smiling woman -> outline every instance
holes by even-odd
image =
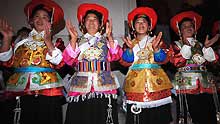
[[[215,90],[213,90],[213,86],[211,76],[207,70],[206,65],[210,64],[211,65],[217,62],[218,56],[213,50],[211,46],[215,43],[218,39],[219,34],[214,36],[210,41],[207,36],[203,46],[200,41],[197,40],[196,34],[198,30],[201,26],[202,18],[199,14],[193,11],[184,11],[179,13],[172,18],[170,22],[171,28],[178,34],[180,39],[178,41],[174,41],[173,46],[174,52],[171,61],[178,69],[178,71],[175,76],[175,79],[173,83],[174,88],[176,91],[178,99],[177,104],[177,116],[179,117],[178,122],[182,124],[185,122],[190,123],[209,124],[217,124],[217,119],[215,118],[220,116],[216,114],[214,103],[212,99],[213,98],[212,94],[215,94]],[[203,112],[201,112],[201,107],[202,109]]]
[[[62,108],[61,99],[63,95],[62,92],[63,87],[62,80],[59,75],[55,70],[55,68],[59,68],[64,64],[62,60],[62,52],[57,48],[56,48],[52,42],[52,35],[50,29],[54,28],[50,25],[57,25],[64,20],[64,14],[62,8],[58,4],[53,1],[49,0],[32,0],[25,6],[24,10],[29,22],[32,27],[32,31],[29,33],[28,37],[18,42],[15,46],[11,46],[12,40],[12,28],[8,22],[4,19],[0,18],[0,31],[3,35],[3,44],[0,48],[0,60],[3,65],[9,67],[13,67],[14,71],[13,75],[8,78],[5,91],[6,92],[6,96],[10,95],[16,98],[17,105],[12,107],[15,108],[14,120],[12,119],[7,123],[12,123],[13,120],[15,124],[19,123],[26,124],[49,123],[58,124],[62,124]]]
[[[81,124],[118,124],[117,96],[117,90],[119,87],[119,83],[116,76],[111,72],[110,62],[117,61],[120,57],[122,51],[117,41],[113,39],[112,32],[112,20],[108,21],[109,12],[106,8],[100,5],[91,3],[84,3],[79,5],[77,13],[77,18],[79,22],[79,26],[81,31],[82,31],[83,35],[78,38],[78,33],[76,29],[68,19],[67,23],[67,27],[70,37],[70,42],[66,48],[63,53],[64,60],[68,65],[76,67],[77,71],[67,82],[68,97],[69,101],[67,109],[66,116],[65,124],[70,124],[74,123]]]
[[[128,22],[130,30],[130,34],[135,36],[132,40],[129,37],[123,38],[124,41],[128,47],[124,51],[120,60],[121,64],[125,66],[130,66],[127,74],[124,81],[124,85],[123,89],[125,92],[127,108],[126,124],[146,124],[144,123],[153,124],[169,124],[172,120],[171,112],[171,108],[170,104],[172,103],[171,95],[171,91],[172,85],[168,77],[160,65],[166,63],[169,58],[169,52],[168,48],[162,47],[163,41],[161,38],[162,36],[162,31],[156,36],[152,37],[151,32],[155,27],[157,23],[157,15],[154,9],[149,7],[137,7],[128,14]]]

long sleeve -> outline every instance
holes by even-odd
[[[173,54],[172,52],[172,57],[170,58],[171,60],[169,61],[175,65],[173,66],[180,67],[181,67],[185,65],[186,64],[186,60],[182,55],[180,52],[180,48],[178,47],[174,44],[172,44]]]
[[[1,61],[5,62],[10,60],[12,58],[13,54],[13,51],[11,46],[10,49],[8,51],[0,53],[0,61]]]
[[[163,51],[165,50],[160,49],[160,50],[154,53],[154,60],[157,62],[163,62],[166,58],[167,56],[165,52]]]
[[[75,50],[73,50],[70,44],[64,49],[63,54],[63,59],[66,64],[72,66],[73,65],[77,65],[75,64],[79,61],[78,60],[77,58],[80,52],[80,50],[78,46],[77,46]]]
[[[117,41],[115,39],[114,42],[114,48],[110,48],[109,44],[107,44],[108,48],[109,48],[107,58],[109,59],[107,60],[111,62],[112,61],[116,61],[120,59],[122,55],[123,52],[121,47],[119,46]]]
[[[188,59],[190,59],[192,55],[191,50],[191,46],[185,45],[183,45],[180,51],[181,54],[183,58]]]
[[[134,54],[132,50],[128,48],[123,52],[122,57],[122,59],[126,62],[132,63],[134,60]]]
[[[168,45],[164,42],[163,41],[161,47],[160,45],[160,50],[156,52],[154,52],[154,61],[158,63],[159,64],[165,64],[170,61],[173,51],[172,46],[170,45]]]
[[[119,62],[122,66],[127,67],[131,66],[134,61],[134,53],[132,49],[128,48],[126,44],[124,42],[123,47],[123,49],[122,47],[123,51],[122,56],[119,61]]]
[[[54,47],[56,48],[52,51],[51,56],[48,52],[46,55],[46,60],[50,61],[51,63],[55,65],[59,65],[63,58],[62,55],[62,53],[58,48]]]
[[[216,60],[216,59],[217,53],[216,55],[213,49],[211,47],[207,48],[203,47],[205,48],[202,49],[204,58],[209,62],[212,62]]]

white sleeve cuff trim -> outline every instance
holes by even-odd
[[[118,41],[116,40],[114,40],[114,48],[111,48],[112,49],[116,49],[116,48],[118,45]],[[110,50],[110,47],[109,42],[108,41],[107,46]]]
[[[183,45],[183,46],[180,51],[180,52],[183,57],[183,58],[187,59],[191,59],[190,58],[192,55],[191,50],[191,46],[185,45]]]
[[[204,58],[208,61],[211,62],[216,60],[215,54],[214,50],[210,47],[206,48],[204,46],[202,50]]]
[[[10,47],[10,49],[8,51],[0,53],[0,61],[4,61],[5,62],[9,60],[12,56],[13,54],[12,47]]]
[[[63,57],[62,56],[62,52],[59,50],[61,49],[59,49],[55,47],[56,48],[52,51],[52,55],[49,55],[49,53],[46,54],[46,60],[48,60],[53,64],[57,65],[62,61]]]

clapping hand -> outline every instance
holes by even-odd
[[[75,50],[76,46],[77,39],[78,37],[78,33],[75,27],[75,25],[74,27],[69,19],[66,21],[66,26],[70,36],[70,43],[73,49]]]
[[[161,41],[162,33],[163,32],[159,32],[158,36],[154,36],[153,38],[152,45],[154,51],[158,51],[159,50],[161,45],[162,45],[163,42]]]
[[[45,22],[44,25],[45,23],[44,29],[45,33],[44,36],[44,40],[46,45],[48,49],[48,51],[52,52],[50,51],[54,50],[55,47],[53,43],[52,42],[51,30],[51,26],[50,22]]]
[[[207,48],[211,46],[216,42],[217,42],[220,36],[220,34],[216,34],[213,38],[209,40],[209,36],[207,34],[206,39],[204,43],[204,46]]]
[[[132,42],[130,38],[128,37],[122,37],[122,39],[127,46],[131,49],[133,48]]]
[[[2,52],[7,51],[10,47],[12,40],[13,32],[12,27],[11,27],[6,19],[0,18],[0,33],[2,33],[3,37],[3,42],[0,52]]]
[[[113,48],[114,46],[114,42],[112,34],[112,19],[110,19],[109,22],[106,23],[106,35],[108,39],[110,47]]]

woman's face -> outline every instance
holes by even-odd
[[[94,14],[90,13],[92,14],[88,14],[85,19],[85,26],[88,33],[92,35],[96,34],[98,32],[100,24],[99,23],[98,17]]]
[[[193,23],[190,21],[186,21],[182,23],[180,27],[180,30],[183,38],[193,37],[193,36],[195,32]]]
[[[135,27],[134,27],[138,35],[139,34],[147,34],[147,33],[149,26],[147,20],[143,18],[138,18],[135,22]]]
[[[46,24],[49,22],[50,18],[47,12],[43,10],[38,10],[33,17],[33,21],[34,27],[38,32],[42,32],[45,28]]]

